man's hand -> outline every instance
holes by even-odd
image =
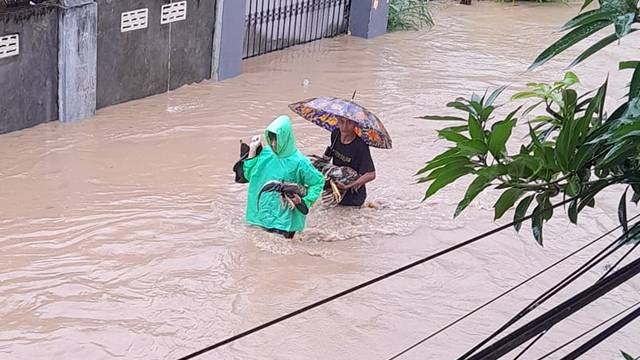
[[[293,194],[293,195],[289,197],[293,203],[295,205],[299,205],[302,201],[302,200],[299,195],[295,194]]]
[[[351,188],[352,186],[351,184],[347,185],[337,181],[335,183],[339,190],[345,191]]]
[[[256,156],[257,149],[261,144],[261,136],[259,135],[255,135],[257,136],[252,137],[251,141],[249,145],[249,150],[248,159],[252,158]]]

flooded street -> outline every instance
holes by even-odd
[[[435,12],[436,27],[430,31],[394,33],[370,41],[345,36],[299,46],[245,61],[243,76],[224,82],[205,82],[160,95],[102,109],[95,118],[74,124],[50,123],[0,137],[0,359],[175,359],[497,226],[492,222],[495,193],[482,194],[458,219],[451,218],[469,180],[461,181],[425,203],[419,202],[426,187],[414,184],[416,169],[447,146],[434,132],[444,124],[415,119],[422,114],[446,114],[445,104],[452,99],[511,83],[503,102],[526,82],[556,80],[579,49],[575,49],[530,74],[524,71],[537,54],[557,36],[554,32],[579,9],[559,4],[503,4],[487,2],[468,7],[454,5],[440,6]],[[545,247],[537,246],[526,223],[521,234],[509,230],[199,357],[203,359],[386,359],[617,225],[618,188],[581,216],[579,226],[571,225],[562,213],[545,226]],[[260,132],[277,114],[291,115],[300,150],[307,154],[320,154],[329,143],[329,133],[295,116],[287,108],[288,103],[320,95],[348,97],[356,90],[356,101],[380,116],[394,140],[393,150],[371,149],[379,177],[368,187],[370,206],[361,210],[312,208],[305,233],[289,241],[244,225],[246,186],[234,183],[231,169],[238,156],[238,141]],[[606,244],[605,240],[565,264],[400,358],[405,359],[451,359],[460,355]],[[635,279],[554,328],[522,359],[535,359],[640,299],[640,279]],[[634,36],[608,48],[575,69],[585,90],[599,86],[610,72],[609,106],[622,97],[630,74],[617,71],[617,60],[639,58]],[[589,359],[620,359],[619,349],[640,356],[640,323],[633,323],[584,356]],[[603,265],[562,295],[563,299],[597,279],[606,269]],[[548,310],[561,299],[541,307]]]

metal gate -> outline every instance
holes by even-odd
[[[292,46],[324,38],[332,37],[348,32],[349,16],[351,0],[246,0],[246,25],[244,45],[244,58],[260,55]]]

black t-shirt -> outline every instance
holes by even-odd
[[[348,144],[343,144],[340,139],[340,131],[337,129],[332,132],[331,137],[333,164],[337,166],[347,166],[353,169],[361,175],[366,173],[375,171],[374,163],[371,157],[369,146],[359,137],[356,136],[354,140]],[[361,206],[364,202],[367,196],[366,189],[364,185],[357,191],[348,190],[345,194],[343,199],[340,204],[351,206]]]

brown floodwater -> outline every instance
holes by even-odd
[[[445,103],[457,96],[512,83],[502,101],[528,81],[559,79],[575,50],[532,73],[523,72],[537,53],[560,34],[552,32],[578,11],[574,6],[485,2],[468,7],[448,4],[435,9],[436,27],[430,31],[394,33],[371,41],[347,37],[325,40],[248,60],[240,77],[224,82],[203,82],[173,92],[103,109],[92,119],[73,124],[50,123],[0,137],[0,359],[174,359],[494,227],[492,206],[496,193],[484,193],[457,220],[451,217],[468,181],[462,181],[423,204],[420,200],[425,186],[415,185],[412,175],[424,162],[447,146],[434,132],[443,123],[427,123],[415,116],[446,112]],[[545,227],[545,247],[537,246],[526,224],[520,235],[511,229],[204,355],[203,359],[386,359],[616,225],[618,188],[598,197],[598,206],[585,212],[578,226],[570,225],[562,212]],[[361,210],[313,208],[304,234],[289,241],[246,226],[243,221],[246,186],[234,183],[231,168],[238,155],[238,140],[260,132],[278,114],[292,115],[299,147],[307,154],[322,152],[330,134],[290,113],[286,104],[316,95],[350,96],[357,89],[357,101],[380,115],[394,139],[394,150],[372,150],[379,176],[369,188],[371,206]],[[453,359],[483,338],[537,295],[604,246],[605,241],[402,357],[406,359]],[[551,330],[523,359],[534,359],[640,299],[640,281],[631,281]],[[612,85],[609,97],[611,107],[622,97],[629,74],[616,71],[617,60],[638,58],[639,51],[631,38],[609,48],[576,69],[585,90],[599,85],[609,72]],[[583,357],[590,359],[620,359],[618,348],[640,355],[640,323],[633,323]],[[602,265],[542,309],[547,309],[598,278],[610,263]]]

